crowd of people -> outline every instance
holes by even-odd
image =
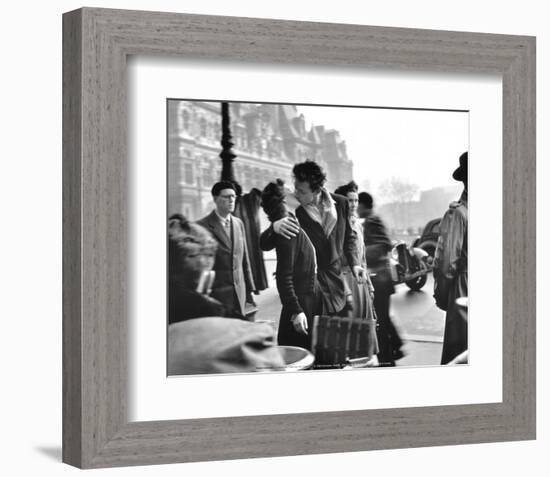
[[[382,220],[374,212],[373,197],[366,192],[360,192],[353,181],[338,188],[332,193],[326,189],[326,175],[317,162],[305,161],[293,167],[294,192],[280,179],[269,182],[261,192],[261,206],[271,224],[259,236],[259,245],[263,251],[274,250],[277,258],[275,276],[281,308],[276,337],[277,344],[312,349],[313,320],[316,315],[361,319],[373,326],[369,336],[371,353],[366,366],[393,366],[403,355],[403,342],[390,316],[390,297],[395,292],[388,259],[392,244]],[[243,222],[234,213],[238,199],[235,183],[221,180],[212,187],[214,211],[195,223],[178,214],[170,217],[168,227],[169,249],[169,343],[181,350],[181,340],[189,342],[189,332],[182,323],[200,318],[215,316],[217,321],[203,320],[203,325],[212,322],[208,341],[216,350],[210,351],[211,360],[222,363],[229,353],[223,343],[231,336],[239,351],[237,355],[241,370],[254,365],[254,353],[259,353],[263,367],[281,368],[280,356],[271,361],[275,340],[270,340],[267,328],[253,327],[256,289],[250,265],[249,249]],[[465,190],[457,206],[452,203],[442,222],[442,232],[435,259],[436,298],[436,303],[447,311],[444,352],[444,363],[467,349],[467,322],[463,318],[463,310],[455,311],[453,299],[467,295],[467,208],[466,156],[454,178],[464,182]],[[236,340],[228,327],[239,327],[239,337],[248,336],[248,341]],[[171,363],[173,370],[181,369],[182,357]],[[443,298],[443,277],[446,281],[447,298]],[[228,318],[237,319],[234,326]],[[223,317],[224,326],[218,325]]]

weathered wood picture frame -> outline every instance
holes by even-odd
[[[63,18],[63,461],[82,468],[152,464],[353,451],[531,439],[535,439],[535,279],[535,41],[533,37],[242,18],[86,8],[66,13]],[[128,323],[128,255],[126,249],[128,237],[128,158],[126,61],[129,55],[180,55],[188,58],[334,66],[361,66],[453,72],[485,72],[503,75],[503,212],[503,399],[501,403],[218,418],[151,422],[128,422]]]

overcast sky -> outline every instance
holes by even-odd
[[[361,187],[367,180],[372,193],[376,193],[381,183],[392,176],[417,184],[423,190],[441,186],[457,186],[457,192],[462,189],[450,176],[457,166],[460,154],[468,149],[468,112],[400,110],[340,107],[298,106],[298,112],[304,114],[308,128],[312,125],[323,125],[328,129],[337,129],[342,139],[346,141],[348,156],[354,163],[354,179]]]

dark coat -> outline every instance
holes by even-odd
[[[388,235],[384,224],[378,216],[374,215],[371,215],[366,218],[363,225],[364,229],[364,240],[366,252],[366,258],[369,269],[375,271],[379,268],[387,268],[389,264],[388,255],[392,248],[392,243]]]
[[[247,251],[244,226],[241,220],[236,217],[232,216],[231,220],[232,226],[232,240],[230,241],[221,224],[215,211],[197,222],[212,233],[218,243],[214,268],[216,275],[213,285],[211,296],[226,306],[231,316],[245,317],[245,307],[247,295],[254,291],[254,283],[250,269]]]
[[[219,301],[210,297],[199,293],[193,290],[189,290],[179,286],[176,280],[170,280],[169,287],[169,324],[196,318],[216,316],[223,317],[227,315],[227,310]]]
[[[296,216],[301,226],[307,234],[314,246],[316,252],[318,271],[318,278],[322,294],[324,308],[323,313],[328,314],[336,314],[341,312],[346,305],[347,288],[342,274],[343,268],[343,256],[347,258],[349,266],[359,265],[357,258],[357,236],[351,225],[348,202],[346,198],[335,194],[331,194],[332,199],[334,200],[337,214],[337,222],[329,236],[326,235],[321,224],[313,220],[302,206],[296,208]]]
[[[277,257],[276,282],[282,306],[278,332],[278,343],[282,345],[299,346],[307,349],[311,349],[311,335],[313,328],[313,317],[321,312],[315,266],[315,252],[310,240],[302,229],[297,236],[291,239],[286,239],[280,236],[275,236],[274,239]],[[296,331],[291,321],[293,316],[303,312],[306,316],[310,332],[307,336]]]
[[[392,244],[382,220],[377,215],[371,215],[365,219],[363,226],[366,255],[369,272],[375,272],[372,281],[374,288],[374,297],[373,304],[377,318],[377,336],[379,348],[378,358],[381,366],[395,365],[395,361],[403,356],[402,348],[403,342],[390,316],[390,310],[391,296],[395,291],[391,275],[388,254],[392,248]]]
[[[346,304],[346,288],[342,274],[342,260],[345,255],[350,266],[358,265],[356,253],[358,236],[352,228],[347,199],[339,195],[331,194],[332,199],[334,200],[337,214],[337,222],[329,236],[327,237],[321,225],[312,219],[302,206],[296,208],[296,216],[302,228],[307,234],[315,249],[318,269],[317,275],[322,293],[323,305],[323,314],[336,314],[342,311]],[[273,237],[276,235],[271,227],[262,233],[260,243],[262,250],[271,250],[276,246]]]
[[[467,309],[456,304],[456,298],[468,296],[468,224],[467,191],[464,191],[458,202],[451,203],[440,224],[440,233],[434,259],[434,279],[436,285],[448,289],[447,310],[441,363],[446,364],[468,348],[468,322]]]
[[[261,192],[254,188],[249,193],[245,194],[238,200],[234,214],[242,220],[245,228],[248,251],[248,257],[256,291],[261,291],[268,287],[267,275],[264,262],[263,255],[259,242],[260,232],[260,215],[259,213],[261,201]]]

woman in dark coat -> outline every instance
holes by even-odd
[[[278,343],[282,345],[297,346],[311,350],[311,334],[313,317],[321,312],[321,303],[316,275],[316,263],[315,250],[305,231],[301,230],[296,236],[289,240],[275,233],[273,237],[277,257],[276,282],[282,306],[278,332]],[[262,193],[262,207],[271,222],[293,215],[287,208],[285,200],[285,190],[283,181],[278,179],[266,186]]]

